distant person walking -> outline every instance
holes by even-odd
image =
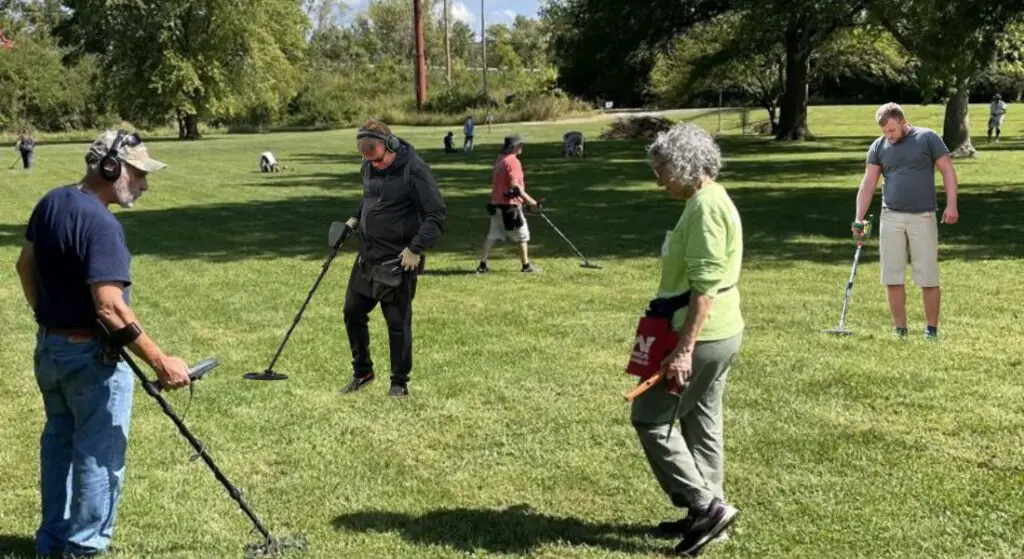
[[[24,130],[19,135],[15,147],[20,153],[24,169],[30,169],[34,162],[35,141],[31,134],[28,131]]]

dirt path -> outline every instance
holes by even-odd
[[[621,117],[628,117],[663,116],[670,117],[696,113],[714,109],[670,109],[672,110],[652,111],[615,111],[597,114],[584,117],[580,117],[550,121],[536,121],[517,123],[517,125],[524,125],[528,126],[533,125],[558,124],[580,124],[605,121],[611,121]]]

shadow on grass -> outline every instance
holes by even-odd
[[[34,559],[37,557],[35,547],[35,540],[31,537],[22,535],[0,534],[0,557],[7,559]]]
[[[358,171],[348,165],[337,172],[293,173],[267,176],[252,186],[295,187],[320,186],[324,192],[278,199],[119,212],[132,254],[223,262],[279,257],[322,258],[327,254],[327,231],[331,221],[344,221],[355,211],[361,191]],[[547,217],[591,260],[657,256],[665,231],[675,226],[684,204],[669,200],[655,184],[640,141],[601,141],[588,146],[588,157],[581,159],[560,157],[560,142],[529,144],[523,157],[527,184],[533,196],[543,200]],[[847,263],[852,255],[849,227],[856,189],[813,186],[818,180],[859,170],[863,163],[845,156],[830,159],[728,160],[722,178],[743,218],[746,263],[791,264],[799,262]],[[1024,257],[1024,223],[1018,217],[1024,205],[1024,184],[985,185],[961,183],[960,222],[954,226],[940,225],[941,259],[995,259]],[[444,234],[430,254],[447,254],[476,260],[488,228],[489,216],[486,212],[494,153],[478,152],[447,157],[440,148],[421,151],[432,167],[448,208]],[[547,258],[576,258],[575,252],[539,216],[530,215],[531,252],[540,263]],[[24,224],[0,224],[0,245],[21,245]],[[877,217],[880,195],[876,194],[873,209]],[[325,152],[322,157],[336,160],[339,155]],[[755,184],[737,188],[730,183]],[[355,242],[343,251],[355,251]],[[224,188],[246,188],[249,184]]]
[[[409,543],[420,546],[434,545],[453,548],[467,553],[482,550],[492,553],[529,555],[545,544],[555,544],[593,547],[628,553],[652,552],[651,546],[621,538],[643,536],[647,530],[640,526],[589,523],[573,518],[557,517],[536,513],[527,505],[517,505],[503,510],[475,509],[444,509],[432,511],[420,516],[384,511],[368,511],[338,516],[331,522],[336,530],[384,533],[397,533]]]

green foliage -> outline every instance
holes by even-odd
[[[511,26],[494,25],[488,26],[488,92],[482,90],[481,48],[475,42],[474,33],[464,22],[450,21],[452,61],[452,84],[445,81],[443,26],[438,2],[423,2],[424,13],[435,17],[425,17],[424,28],[428,65],[428,99],[425,109],[429,114],[417,114],[413,104],[414,52],[411,3],[404,0],[375,0],[346,26],[322,29],[313,34],[304,68],[303,86],[292,104],[287,123],[293,125],[336,126],[355,123],[372,116],[394,123],[455,123],[468,113],[489,114],[500,120],[583,110],[583,105],[551,93],[558,73],[546,61],[547,28],[539,22],[520,17]]]
[[[11,35],[16,45],[14,49],[0,51],[0,129],[15,129],[25,125],[47,130],[62,130],[100,126],[114,119],[107,115],[103,95],[95,86],[98,70],[95,57],[83,57],[66,67],[62,62],[62,51],[58,49],[53,39],[44,34],[25,33]]]
[[[1011,37],[1002,34],[1021,12],[1021,7],[1014,1],[994,1],[981,5],[969,2],[949,2],[941,0],[882,0],[872,4],[873,17],[889,30],[903,48],[919,60],[917,75],[922,85],[928,92],[947,90],[952,91],[969,87],[972,82],[995,63],[1001,40],[1008,57],[1014,57]]]
[[[623,105],[636,105],[647,99],[650,74],[654,67],[657,52],[681,32],[693,25],[727,11],[734,2],[718,0],[697,0],[689,2],[651,2],[643,0],[550,0],[542,7],[542,18],[552,34],[550,51],[559,72],[559,83],[569,92],[589,98],[609,98]]]
[[[155,0],[64,0],[71,15],[62,28],[62,35],[68,43],[84,51],[100,53],[108,88],[122,116],[145,123],[165,122],[172,114],[197,115],[202,118],[227,117],[242,114],[256,106],[272,107],[284,104],[295,93],[297,74],[294,65],[304,50],[303,37],[308,21],[297,3],[291,0],[184,0],[172,3]]]
[[[696,25],[673,42],[663,55],[659,56],[652,78],[653,90],[659,98],[672,104],[680,103],[699,104],[701,98],[723,91],[740,96],[743,103],[752,103],[770,110],[775,107],[782,92],[782,69],[784,65],[784,56],[780,45],[772,45],[766,49],[755,49],[752,45],[744,44],[744,36],[737,34],[745,14],[734,11]]]

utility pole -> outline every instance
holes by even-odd
[[[486,97],[488,93],[487,78],[487,68],[488,64],[487,59],[487,46],[485,18],[485,0],[481,0],[481,32],[482,54],[483,78],[483,92]]]
[[[451,55],[450,34],[449,25],[451,0],[444,0],[444,11],[443,20],[445,44],[446,70],[446,79],[448,87],[450,88],[452,80],[451,73]]]
[[[416,70],[415,74],[416,84],[416,101],[418,110],[422,110],[427,96],[425,53],[423,25],[422,0],[413,0],[414,31],[416,47]]]

